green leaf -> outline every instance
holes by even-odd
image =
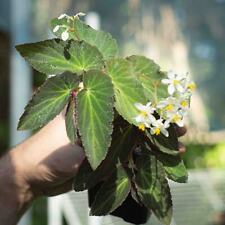
[[[32,66],[35,69],[42,73],[49,74],[58,74],[67,71],[74,73],[81,73],[88,70],[93,69],[101,69],[103,65],[103,59],[101,54],[96,47],[89,45],[88,43],[71,40],[66,42],[58,39],[53,39],[35,43],[25,44],[16,46],[16,48],[20,53]]]
[[[117,163],[124,163],[127,159],[129,154],[132,150],[135,141],[136,134],[135,129],[131,126],[124,128],[122,128],[120,123],[122,119],[118,118],[114,123],[114,128],[112,136],[112,142],[109,150],[106,157],[102,162],[97,169],[93,171],[88,161],[89,160],[84,160],[79,169],[76,175],[74,182],[74,187],[75,191],[83,191],[89,188],[89,189],[93,187],[115,171]]]
[[[39,128],[43,126],[51,120],[62,111],[66,104],[70,96],[71,91],[77,87],[79,82],[77,75],[67,73],[57,76],[52,77],[46,80],[46,81],[37,91],[34,95],[32,99],[28,104],[25,109],[25,111],[21,117],[19,122],[18,129],[21,130],[31,129],[32,130]]]
[[[118,46],[116,40],[110,35],[112,34],[103,31],[99,31],[94,29],[77,18],[73,21],[68,22],[66,18],[62,19],[61,19],[56,18],[51,21],[51,26],[52,30],[58,25],[64,25],[64,27],[60,27],[57,32],[53,33],[58,37],[61,38],[61,34],[68,28],[65,27],[70,27],[69,32],[69,39],[80,40],[82,40],[98,48],[98,49],[102,54],[104,58],[105,59],[109,59],[114,57],[117,56],[118,52]]]
[[[87,158],[85,158],[78,170],[78,171],[74,179],[73,186],[74,190],[77,191],[77,192],[86,190],[88,188],[87,183],[88,179],[92,178],[93,171],[91,167],[89,162],[88,162]],[[97,182],[98,184],[98,181]]]
[[[113,88],[111,80],[107,75],[101,72],[96,70],[92,70],[87,72],[83,77],[84,89],[78,93],[77,99],[78,115],[78,126],[84,148],[87,157],[93,169],[96,169],[101,162],[105,157],[107,153],[108,148],[110,145],[111,141],[113,114]]]
[[[107,69],[107,74],[112,78],[113,86],[114,86],[115,98],[116,100],[115,105],[116,109],[121,116],[130,123],[138,126],[139,124],[136,122],[135,117],[140,113],[137,109],[134,104],[138,102],[145,104],[146,104],[146,99],[144,94],[142,85],[140,83],[134,75],[133,76],[132,69],[130,64],[127,60],[121,59],[113,59],[115,60],[108,61],[106,71]]]
[[[133,69],[134,72],[144,88],[145,94],[149,102],[150,101],[156,103],[161,99],[167,97],[168,97],[167,87],[161,83],[161,80],[166,77],[165,76],[161,71],[160,73],[160,67],[153,61],[143,56],[140,56],[135,55],[128,57],[127,60],[132,63]]]
[[[165,154],[160,154],[160,155],[156,157],[162,162],[166,173],[168,178],[176,182],[181,183],[186,183],[188,180],[188,173],[185,166],[183,161],[180,156],[168,156]]]
[[[102,54],[104,58],[105,59],[109,59],[114,57],[117,56],[118,52],[118,46],[116,40],[112,38],[111,34],[108,33],[103,31],[98,31],[87,25],[83,22],[77,18],[75,21],[74,26],[76,37],[79,37],[79,40],[83,40],[88,43],[92,45],[97,47],[98,49]]]
[[[156,146],[152,145],[152,143],[148,142],[149,143],[145,142],[145,147],[153,154],[154,154],[157,159],[163,164],[167,177],[172,180],[179,183],[186,183],[188,179],[188,173],[185,166],[183,161],[180,155],[169,155],[158,150]]]
[[[165,177],[165,173],[162,164],[154,157],[156,156],[148,154],[144,154],[138,158],[136,165],[138,170],[135,178],[135,182],[137,189],[138,194],[142,202],[147,208],[151,209],[158,219],[165,225],[170,225],[172,217],[172,203],[170,191],[167,181]]]
[[[152,143],[154,143],[158,150],[162,152],[167,154],[176,156],[179,155],[179,144],[177,135],[173,125],[172,125],[168,128],[169,136],[167,137],[162,134],[158,135],[152,135],[146,131],[146,134]]]
[[[72,95],[71,97],[67,108],[66,116],[65,114],[65,120],[67,135],[69,138],[72,144],[75,144],[77,137],[77,131],[76,116],[75,103],[75,99]]]
[[[122,167],[118,167],[116,171],[112,174],[110,178],[104,182],[104,183],[101,187],[95,198],[95,200],[91,206],[91,210],[89,214],[97,216],[102,216],[108,214],[113,211],[118,207],[121,205],[128,195],[130,191],[131,185],[129,178],[126,172]]]
[[[94,186],[103,179],[108,176],[116,169],[116,165],[121,164],[119,163],[123,164],[127,159],[129,154],[132,150],[134,143],[136,140],[136,134],[135,129],[132,128],[134,127],[128,127],[124,129],[122,129],[118,126],[114,125],[112,143],[106,157],[97,169],[88,177],[87,182],[87,187],[90,188]]]

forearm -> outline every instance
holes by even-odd
[[[17,164],[17,159],[14,158],[14,153],[10,152],[4,156],[0,159],[0,220],[2,225],[12,225],[16,224],[19,219],[26,210],[33,198],[33,196],[29,186],[25,181],[20,170],[20,168]]]

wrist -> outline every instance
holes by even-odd
[[[33,195],[30,189],[30,187],[25,178],[23,172],[22,162],[19,161],[20,157],[15,157],[15,151],[11,151],[0,159],[0,190],[1,188],[0,195],[0,221],[2,221],[2,224],[15,224],[17,221],[27,209],[33,198]]]

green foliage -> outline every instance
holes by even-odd
[[[193,169],[197,169],[202,168],[200,169],[211,168],[225,168],[225,145],[224,143],[212,144],[202,144],[193,143],[189,144],[186,144],[187,151],[184,155],[184,161],[187,168]]]
[[[188,179],[188,175],[183,161],[180,155],[169,155],[165,153],[160,151],[160,150],[156,145],[152,145],[151,142],[147,142],[149,143],[145,143],[145,148],[152,152],[153,155],[162,163],[166,173],[167,177],[172,180],[179,183],[186,183]]]
[[[165,173],[162,164],[157,160],[155,156],[151,155],[147,152],[138,159],[137,166],[138,171],[135,178],[135,182],[138,194],[141,200],[147,208],[149,208],[153,211],[156,216],[163,224],[168,225],[170,224],[172,217],[172,204],[171,195],[169,189],[168,183],[165,177]]]
[[[91,69],[100,69],[103,65],[103,59],[101,54],[98,49],[92,46],[85,42],[81,42],[72,40],[65,42],[59,39],[53,39],[36,43],[20,45],[16,46],[16,48],[20,53],[33,67],[35,69],[42,73],[49,74],[58,74],[67,71],[74,73],[82,73],[83,71],[87,71]]]
[[[109,150],[105,159],[96,170],[93,171],[88,161],[84,160],[80,168],[79,169],[74,181],[74,189],[77,191],[82,191],[94,187],[98,183],[102,181],[109,175],[115,171],[118,164],[123,164],[127,159],[127,155],[131,152],[135,142],[135,138],[137,134],[136,130],[130,126],[123,128],[117,124],[121,121],[121,118],[117,118],[114,122],[114,128],[112,136],[112,142]]]
[[[21,117],[18,125],[18,129],[21,130],[29,129],[33,130],[42,127],[51,120],[62,111],[66,104],[70,96],[72,90],[78,86],[78,76],[71,74],[67,73],[59,76],[55,76],[48,79],[46,81],[37,91],[34,95],[32,99],[28,104],[25,109],[25,111]]]
[[[89,70],[83,77],[84,89],[79,92],[77,97],[78,125],[79,130],[86,155],[93,169],[97,168],[106,155],[111,142],[112,125],[113,117],[113,88],[112,83],[109,77],[105,74],[99,71],[95,70]]]
[[[62,34],[66,29],[64,28],[67,27],[71,27],[69,28],[75,32],[69,32],[69,35],[70,39],[73,39],[81,41],[82,40],[89,44],[93,46],[96,46],[98,49],[102,54],[104,58],[104,59],[108,59],[116,57],[118,53],[118,48],[116,40],[112,38],[111,34],[108,33],[103,31],[98,31],[87,25],[83,22],[77,18],[74,19],[74,21],[68,23],[67,18],[61,19],[60,20],[56,18],[51,21],[51,25],[52,29],[58,25],[64,25],[65,27],[60,27],[58,31],[54,33],[56,36],[60,38]]]
[[[115,96],[115,105],[116,109],[121,116],[130,123],[133,124],[137,125],[137,123],[134,118],[138,113],[138,111],[134,106],[135,103],[140,102],[144,104],[147,102],[141,85],[134,74],[133,73],[131,64],[126,60],[124,59],[115,59],[108,61],[106,67],[106,72],[111,78],[113,83]]]
[[[97,194],[95,198],[95,200],[91,206],[91,210],[90,213],[91,215],[100,216],[107,215],[121,205],[124,200],[125,200],[129,193],[130,192],[131,184],[129,177],[124,169],[120,166],[114,172],[104,183],[101,187]]]
[[[147,58],[143,56],[138,56],[134,55],[127,58],[132,64],[132,68],[137,77],[143,86],[146,97],[149,101],[156,102],[160,100],[161,98],[165,98],[168,95],[166,87],[161,83],[161,79],[165,76],[164,75],[160,70],[160,67],[150,59]]]
[[[77,19],[76,18],[74,25],[74,29],[78,40],[83,40],[88,43],[92,45],[97,47],[102,54],[104,58],[104,59],[108,59],[116,57],[118,53],[118,48],[116,40],[112,38],[111,34],[107,33],[103,31],[97,31],[84,23],[81,20]]]
[[[178,139],[174,127],[170,125],[168,138],[163,135],[150,135],[150,128],[143,132],[138,129],[139,124],[135,118],[141,112],[135,107],[135,103],[140,103],[144,105],[150,101],[155,107],[157,102],[163,98],[167,97],[167,87],[160,82],[165,76],[158,65],[148,58],[141,56],[131,56],[124,59],[117,56],[118,50],[117,43],[108,33],[95,30],[79,20],[78,16],[52,19],[51,25],[57,37],[63,37],[63,41],[59,39],[53,39],[31,44],[18,45],[17,49],[33,68],[45,74],[55,74],[54,77],[47,78],[44,84],[40,87],[26,107],[24,114],[20,117],[18,129],[34,129],[42,127],[60,113],[64,108],[66,109],[65,120],[67,134],[72,144],[81,143],[86,156],[75,177],[73,186],[76,191],[90,190],[101,182],[103,186],[98,190],[91,208],[91,215],[107,215],[122,204],[130,192],[135,200],[152,211],[164,225],[169,225],[172,217],[172,204],[170,192],[166,177],[175,181],[183,183],[187,181],[187,172],[178,151]],[[62,35],[66,33],[66,38]]]

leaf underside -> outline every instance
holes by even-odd
[[[111,142],[111,136],[113,128],[112,126],[113,116],[113,89],[111,81],[109,77],[105,74],[101,72],[96,70],[86,72],[83,77],[84,89],[79,92],[77,97],[77,101],[78,125],[79,131],[86,155],[93,169],[96,169],[101,162],[105,157]]]
[[[59,74],[68,71],[74,73],[81,73],[88,70],[93,69],[101,69],[104,64],[103,59],[101,54],[96,47],[89,45],[88,43],[71,40],[66,42],[59,39],[50,39],[52,40],[41,41],[41,42],[25,44],[16,46],[16,48],[25,59],[31,64],[33,68],[42,73],[47,74]]]
[[[66,104],[70,96],[71,91],[78,86],[78,78],[75,74],[66,73],[61,75],[52,77],[46,80],[46,81],[37,91],[34,95],[32,99],[28,104],[25,109],[25,111],[21,117],[18,126],[18,130],[25,130],[29,129],[32,130],[43,127],[47,123],[51,120],[62,111]]]

